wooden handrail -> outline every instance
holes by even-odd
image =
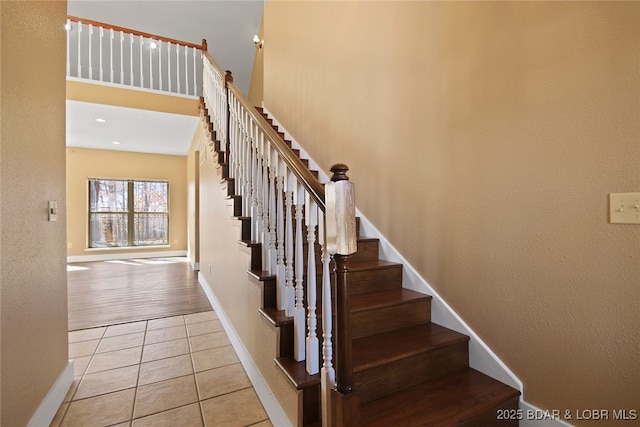
[[[71,21],[76,22],[80,22],[83,24],[89,24],[107,29],[112,29],[115,31],[120,31],[135,35],[153,39],[183,46],[190,47],[205,51],[202,44],[197,44],[174,39],[162,36],[131,29],[110,24],[69,15],[66,17]],[[206,47],[206,41],[204,45]]]
[[[291,150],[284,142],[277,133],[261,114],[249,102],[238,88],[232,82],[227,84],[228,88],[232,91],[238,100],[249,113],[262,132],[266,135],[277,152],[304,187],[307,192],[322,211],[325,212],[325,194],[324,187],[319,181],[304,164],[301,159],[294,155]]]
[[[225,76],[225,72],[217,63],[210,54],[205,48],[202,53],[203,53],[203,56],[207,58],[208,62],[216,69],[221,76]],[[203,39],[203,44],[206,48],[207,44],[207,43],[205,39]]]

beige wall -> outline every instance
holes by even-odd
[[[69,80],[67,81],[66,92],[67,99],[71,100],[126,107],[153,111],[196,116],[199,114],[199,100],[195,99],[150,92],[113,86]]]
[[[188,245],[187,253],[192,265],[198,267],[200,255],[200,245],[199,241],[200,237],[199,186],[200,174],[200,150],[206,150],[206,142],[202,130],[199,126],[194,135],[187,158],[187,184],[188,188],[187,195],[187,219],[188,231],[187,235]]]
[[[67,252],[69,256],[80,256],[119,253],[178,251],[187,251],[187,171],[186,156],[176,156],[104,150],[97,150],[69,147],[67,151],[67,203],[68,207],[67,222]],[[113,178],[169,181],[170,194],[169,231],[170,244],[168,248],[158,248],[140,247],[140,249],[130,249],[88,250],[88,198],[87,178]]]
[[[640,309],[640,225],[608,225],[608,192],[640,191],[639,158],[640,112],[640,2],[296,2],[275,0],[267,2],[264,19],[264,103],[326,171],[334,162],[346,162],[356,186],[358,207],[524,383],[524,399],[547,409],[638,409],[640,398]]]
[[[1,205],[0,280],[1,306],[0,358],[1,362],[0,399],[2,406],[0,425],[5,426],[23,426],[27,424],[42,401],[68,363],[67,338],[67,310],[65,244],[66,225],[65,184],[65,33],[62,27],[66,16],[66,2],[2,1],[0,5],[1,63],[0,98],[0,195]],[[59,209],[58,222],[47,222],[47,200],[57,200]]]
[[[255,106],[262,106],[263,96],[263,65],[264,57],[263,52],[265,51],[261,48],[256,50],[253,65],[253,71],[251,77],[247,99]],[[263,41],[263,23],[262,21],[258,35]]]

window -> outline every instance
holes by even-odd
[[[94,248],[159,245],[168,245],[168,202],[169,186],[168,182],[123,180],[89,179],[89,247]]]

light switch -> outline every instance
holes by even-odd
[[[609,195],[609,201],[610,223],[640,224],[640,192],[636,193],[613,193]]]
[[[57,201],[48,201],[48,221],[53,222],[57,221],[58,208],[57,207]]]

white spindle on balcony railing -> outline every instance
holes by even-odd
[[[201,69],[197,62],[202,46],[89,20],[69,16],[66,24],[67,34],[67,78],[112,84],[147,90],[169,92],[175,95],[196,97],[200,95],[202,85]],[[114,72],[119,68],[119,76]],[[163,57],[167,59],[163,64]]]

